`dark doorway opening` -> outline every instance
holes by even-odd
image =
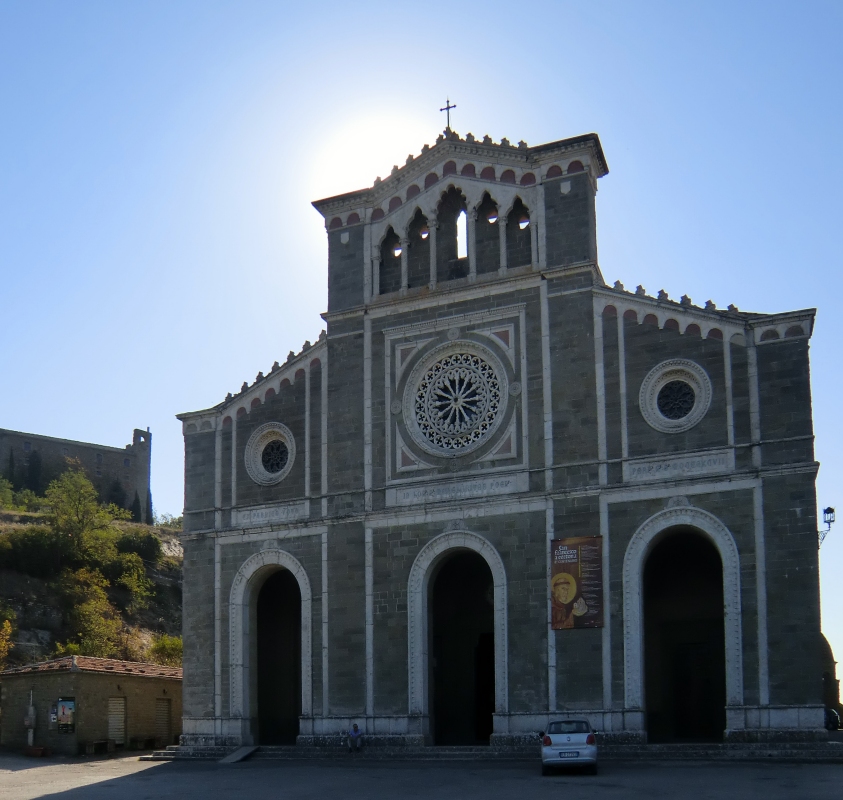
[[[298,584],[293,574],[286,569],[272,574],[266,581],[259,592],[257,603],[257,687],[259,743],[267,745],[295,744],[299,729],[299,717],[301,713],[301,596]]]
[[[430,682],[433,737],[435,745],[465,745],[488,744],[492,733],[495,691],[494,648],[494,591],[491,571],[483,558],[474,552],[459,552],[446,559],[433,579],[431,589],[431,646]]]
[[[678,531],[670,534],[653,549],[646,563],[644,573],[644,627],[646,699],[648,740],[652,742],[685,741],[722,741],[726,722],[725,713],[726,698],[724,620],[722,564],[718,551],[707,538],[693,531]]]

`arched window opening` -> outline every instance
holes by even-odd
[[[427,286],[430,281],[430,245],[428,220],[421,211],[417,210],[408,228],[408,288]]]
[[[485,193],[482,202],[477,208],[477,220],[475,228],[476,263],[477,275],[495,272],[500,268],[500,238],[498,220],[499,211],[497,205],[488,193]]]
[[[460,190],[452,186],[443,195],[437,211],[438,224],[436,249],[437,265],[437,281],[442,282],[467,277],[469,270],[467,254],[467,226],[463,225],[461,235],[458,230],[460,215],[465,221],[466,201]],[[461,246],[463,255],[459,254]]]
[[[401,287],[401,245],[399,237],[390,226],[381,244],[380,253],[379,288],[379,294],[386,294],[399,291]]]
[[[457,255],[458,259],[463,259],[468,257],[467,238],[467,215],[463,209],[457,217],[456,231],[457,241]]]
[[[531,235],[529,229],[530,223],[529,211],[520,198],[517,198],[509,214],[507,222],[507,263],[509,268],[520,267],[531,264],[532,259]]]

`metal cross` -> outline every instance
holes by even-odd
[[[450,110],[456,108],[456,104],[452,105],[451,106],[449,98],[446,98],[446,105],[444,108],[440,108],[440,112],[445,110],[447,117],[447,129],[450,130]]]

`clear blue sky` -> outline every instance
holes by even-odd
[[[438,109],[451,96],[455,130],[534,144],[592,131],[600,135],[611,171],[598,192],[600,265],[607,280],[755,311],[819,308],[811,352],[821,507],[843,503],[840,347],[843,323],[833,298],[843,295],[840,244],[843,150],[840,146],[843,10],[841,2],[598,2],[355,3],[231,2],[49,2],[0,0],[0,280],[2,320],[0,427],[123,446],[136,426],[153,431],[153,495],[157,511],[179,514],[182,506],[182,440],[175,413],[209,407],[320,333],[326,300],[326,238],[310,200],[366,186],[435,138],[445,123]],[[822,551],[824,628],[843,661],[843,513]]]

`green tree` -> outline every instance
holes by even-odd
[[[58,655],[75,654],[102,657],[112,657],[117,653],[120,641],[121,623],[118,613],[108,600],[105,590],[109,583],[98,571],[83,568],[75,571],[66,570],[62,573],[58,585],[67,609],[66,620],[72,632],[72,637],[67,643],[57,645],[56,651]]]
[[[13,640],[15,632],[16,612],[10,607],[0,600],[0,672],[5,668],[9,653],[14,648],[14,644]]]
[[[130,509],[131,518],[133,522],[141,523],[142,521],[141,505],[139,496],[136,490]]]
[[[122,553],[137,553],[145,561],[155,565],[162,559],[163,551],[160,539],[153,532],[142,529],[129,529],[120,536],[116,543],[117,550]]]
[[[155,663],[171,666],[181,666],[183,655],[183,642],[181,636],[170,636],[163,634],[157,637],[149,651],[149,658]]]
[[[153,595],[152,584],[146,576],[146,571],[142,560],[137,553],[121,553],[116,560],[119,565],[120,575],[116,583],[129,591],[130,599],[126,610],[133,614],[148,607],[150,599]]]
[[[18,509],[32,512],[39,511],[44,507],[44,498],[37,495],[33,490],[26,488],[14,493],[14,504]]]
[[[124,519],[127,515],[122,510],[112,506],[104,506],[99,503],[97,493],[95,488],[77,463],[51,483],[46,492],[46,498],[49,504],[49,524],[55,532],[70,541],[72,551],[80,560],[84,560],[85,546],[85,538],[94,532],[110,530],[114,519]]]
[[[6,478],[0,478],[0,509],[11,509],[14,504],[14,495],[12,483]]]

